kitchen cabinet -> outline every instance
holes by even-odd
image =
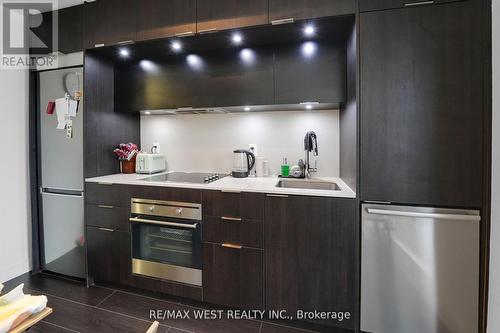
[[[58,45],[59,51],[65,54],[82,51],[83,49],[83,5],[79,5],[65,8],[58,10]]]
[[[138,1],[132,0],[101,0],[89,3],[84,3],[84,48],[93,48],[97,45],[109,45],[136,40],[136,20]]]
[[[263,309],[263,252],[262,250],[236,246],[230,247],[218,244],[203,243],[203,289],[204,301],[215,304],[244,309]]]
[[[261,193],[247,192],[215,191],[207,190],[202,192],[202,207],[204,216],[225,217],[241,218],[245,219],[262,221],[264,218],[264,201],[265,195]]]
[[[194,78],[195,72],[183,59],[177,58],[175,59],[170,59],[167,64],[163,61],[147,60],[149,62],[141,62],[137,64],[120,66],[115,72],[115,88],[117,92],[114,97],[115,109],[121,112],[137,112],[142,110],[163,109],[173,109],[193,106],[194,92]]]
[[[131,238],[130,233],[117,231],[112,229],[92,227],[87,227],[86,229],[88,274],[93,280],[126,285],[129,283],[131,275]]]
[[[105,228],[117,230],[122,231],[130,232],[130,221],[129,223],[130,210],[126,208],[118,207],[110,205],[103,205],[101,204],[97,205],[89,204],[85,204],[85,221],[87,226],[92,226]]]
[[[275,54],[275,74],[276,104],[294,104],[304,102],[339,103],[345,101],[346,97],[346,51],[344,47],[339,47],[340,43],[321,41],[309,41],[300,44],[290,45],[287,44],[276,47]]]
[[[137,10],[137,40],[143,40],[168,37],[180,34],[196,32],[196,0],[171,0],[167,1],[161,0],[141,0]]]
[[[197,32],[202,33],[248,26],[263,25],[268,23],[268,0],[241,0],[237,1],[231,0],[197,0]]]
[[[339,311],[350,312],[352,319],[340,321],[332,320],[317,321],[318,323],[352,329],[356,326],[354,320],[357,311],[356,298],[356,275],[358,262],[357,251],[359,244],[356,225],[356,200],[337,198],[268,195],[265,200],[265,284],[266,306],[268,310],[286,310],[290,313],[294,313],[298,310],[311,311]]]
[[[443,3],[458,1],[463,1],[461,0],[436,0],[432,1],[424,0],[359,0],[360,11],[369,11],[387,9],[395,8],[410,7],[428,5],[442,4]]]
[[[356,6],[355,0],[317,0],[313,1],[307,0],[269,0],[269,15],[270,22],[291,18],[295,20],[318,18],[319,17],[333,16],[351,14],[355,14]]]
[[[360,20],[360,61],[361,95],[360,190],[362,199],[447,207],[481,207],[482,198],[483,138],[483,90],[480,15],[475,1],[463,1],[435,6],[423,6],[385,11],[362,13]]]
[[[206,52],[202,54],[203,67],[198,70],[195,80],[196,94],[194,94],[193,105],[197,107],[232,106],[257,105],[270,105],[274,103],[273,51],[269,48],[247,48],[243,49],[228,49],[223,52],[218,51],[212,52]]]

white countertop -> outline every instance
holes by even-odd
[[[315,177],[311,180],[321,180],[335,182],[341,189],[336,191],[332,190],[301,189],[291,188],[280,188],[276,187],[277,182],[281,179],[276,176],[262,177],[235,178],[228,176],[208,184],[203,184],[191,183],[146,181],[142,179],[152,176],[143,174],[115,174],[104,176],[84,179],[87,182],[121,184],[151,186],[156,186],[185,188],[215,190],[247,192],[254,192],[274,194],[282,194],[312,196],[332,197],[355,198],[356,196],[355,192],[339,178],[329,177]]]

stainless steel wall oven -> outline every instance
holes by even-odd
[[[132,273],[199,286],[202,286],[202,253],[201,204],[132,198],[130,222],[132,223]]]

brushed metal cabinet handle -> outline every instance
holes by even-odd
[[[234,217],[229,217],[223,216],[222,215],[221,220],[230,221],[242,221],[242,218]]]
[[[234,249],[238,249],[238,250],[242,249],[242,246],[240,245],[228,243],[222,243],[221,246],[227,248]]]
[[[123,40],[125,41],[120,41],[116,44],[123,45],[132,44],[135,42],[132,40]]]
[[[113,209],[114,207],[115,206],[109,205],[98,205],[99,208]]]
[[[101,185],[113,185],[113,183],[107,182],[99,182],[96,184]]]
[[[292,23],[294,22],[294,18],[292,16],[291,18],[287,18],[274,20],[271,21],[271,25],[276,25]]]
[[[199,30],[198,33],[201,34],[214,33],[218,31],[218,28],[208,28],[210,29]]]
[[[404,6],[406,7],[410,7],[423,5],[427,5],[434,4],[434,2],[433,0],[431,1],[423,1],[417,2],[405,3]]]
[[[99,43],[94,45],[95,48],[103,47],[106,45],[103,43]]]
[[[274,194],[266,194],[267,197],[275,197],[282,198],[286,198],[290,197],[288,195]]]
[[[98,230],[109,232],[114,232],[115,230],[114,229],[104,228],[98,228]]]
[[[186,32],[177,33],[176,32],[175,37],[186,37],[194,35],[194,32],[190,31],[186,31]]]

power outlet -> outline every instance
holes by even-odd
[[[257,144],[249,144],[249,151],[250,151],[256,156],[258,156],[258,153]]]

